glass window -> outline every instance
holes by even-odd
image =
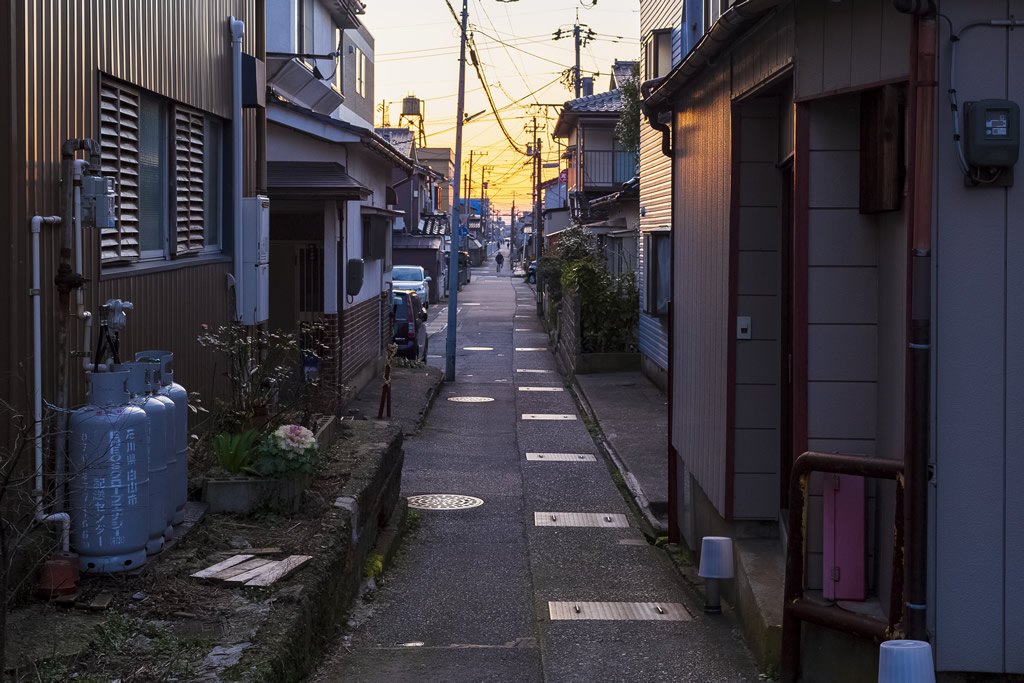
[[[424,278],[424,272],[421,266],[395,266],[392,271],[392,280],[398,282],[421,282]]]
[[[315,53],[315,26],[314,22],[315,0],[301,0],[302,4],[301,21],[302,29],[302,39],[300,45],[300,51],[303,53]]]
[[[334,78],[334,84],[338,91],[343,93],[342,80],[343,67],[342,46],[342,30],[335,27],[334,32],[335,40],[334,38],[335,48],[339,53],[335,60],[336,64]]]
[[[205,122],[204,141],[204,245],[206,250],[220,250],[223,218],[223,190],[224,186],[223,149],[223,125],[219,120],[207,118]]]
[[[166,177],[165,170],[167,159],[166,117],[163,103],[153,98],[143,96],[141,103],[139,134],[139,216],[140,246],[143,258],[165,256]]]

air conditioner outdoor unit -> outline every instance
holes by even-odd
[[[242,223],[243,257],[243,270],[241,294],[242,298],[242,323],[246,325],[255,325],[266,321],[269,316],[269,200],[267,196],[243,197]]]

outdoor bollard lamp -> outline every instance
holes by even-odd
[[[928,642],[913,640],[892,640],[881,643],[878,674],[878,683],[936,683],[931,646]]]
[[[721,614],[719,579],[733,578],[733,553],[732,540],[727,537],[719,537],[709,536],[702,539],[702,545],[699,570],[698,575],[705,579],[705,601],[704,612],[708,614]]]

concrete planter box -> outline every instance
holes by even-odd
[[[249,476],[230,476],[205,479],[203,486],[203,501],[209,505],[208,513],[231,513],[247,515],[260,508],[270,508],[285,514],[294,514],[300,509],[302,494],[309,482],[309,478],[293,479],[271,479]]]
[[[615,372],[636,371],[640,370],[640,354],[636,352],[621,352],[617,353],[593,353],[577,354],[575,358],[575,373],[580,374],[610,373]]]
[[[209,506],[209,513],[232,513],[244,515],[250,514],[259,508],[270,508],[281,513],[292,514],[298,512],[302,501],[302,494],[310,482],[308,475],[296,479],[280,478],[273,479],[242,475],[207,478],[203,484],[202,498]],[[317,416],[314,432],[320,453],[332,446],[336,437],[335,430],[336,416]]]

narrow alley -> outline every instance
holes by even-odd
[[[758,679],[753,663],[739,635],[723,617],[707,617],[682,584],[665,553],[646,542],[555,366],[529,284],[505,271],[495,275],[492,263],[473,270],[471,283],[459,296],[457,382],[444,384],[420,433],[406,440],[402,496],[442,494],[458,497],[452,510],[419,509],[420,528],[407,536],[395,566],[355,616],[355,622],[313,679],[321,681],[735,681]],[[435,324],[430,349],[443,350],[444,330]],[[614,608],[630,612],[630,620],[615,620]],[[430,356],[429,363],[443,367],[443,356]]]

